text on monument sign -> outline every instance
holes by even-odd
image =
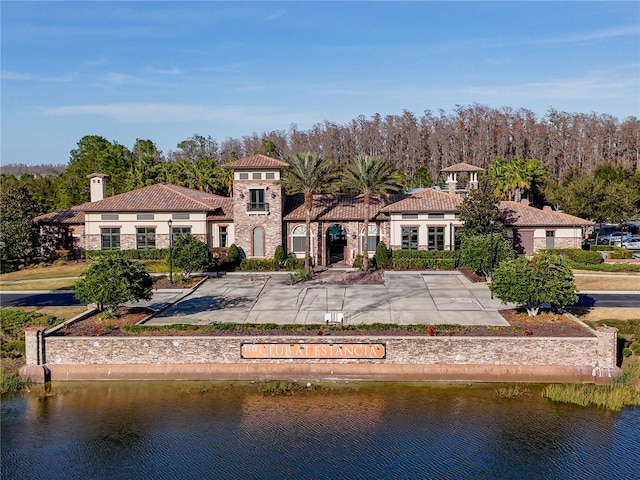
[[[241,358],[248,359],[384,359],[386,356],[386,345],[382,343],[336,343],[332,344],[326,343],[243,343],[241,346]]]

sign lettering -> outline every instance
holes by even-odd
[[[243,343],[241,346],[241,358],[248,359],[382,359],[386,358],[386,345],[382,343],[298,343],[294,344],[286,343]]]

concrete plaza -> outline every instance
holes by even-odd
[[[345,325],[379,323],[410,324],[509,325],[497,311],[508,307],[492,297],[485,283],[473,283],[456,271],[448,272],[385,272],[383,285],[354,285],[316,284],[305,282],[290,285],[287,274],[229,274],[220,278],[209,278],[191,293],[149,320],[146,324],[155,325],[186,323],[200,325],[229,322],[237,323],[324,324],[326,313],[342,313]]]

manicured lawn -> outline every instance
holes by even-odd
[[[53,265],[41,267],[34,266],[18,271],[0,275],[0,282],[4,282],[26,280],[35,280],[70,277],[77,277],[91,264],[90,260],[85,262],[72,262],[61,265]]]
[[[48,291],[55,290],[69,290],[73,289],[77,278],[68,278],[70,279],[56,280],[39,280],[26,282],[12,283],[6,283],[0,282],[0,291],[6,292],[11,291],[23,291],[44,290]]]

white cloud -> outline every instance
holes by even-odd
[[[60,117],[77,116],[83,116],[106,117],[122,123],[130,124],[135,123],[166,123],[189,122],[224,122],[230,124],[246,125],[250,128],[267,128],[278,125],[287,125],[292,122],[311,122],[318,118],[318,114],[314,112],[278,112],[271,108],[259,106],[224,106],[192,105],[178,105],[151,103],[140,104],[134,103],[117,104],[71,105],[44,110],[47,115]]]
[[[6,71],[2,71],[0,78],[3,80],[22,80],[38,82],[68,82],[73,80],[74,76],[70,74],[65,75],[61,76],[37,76],[32,74],[17,72]]]

